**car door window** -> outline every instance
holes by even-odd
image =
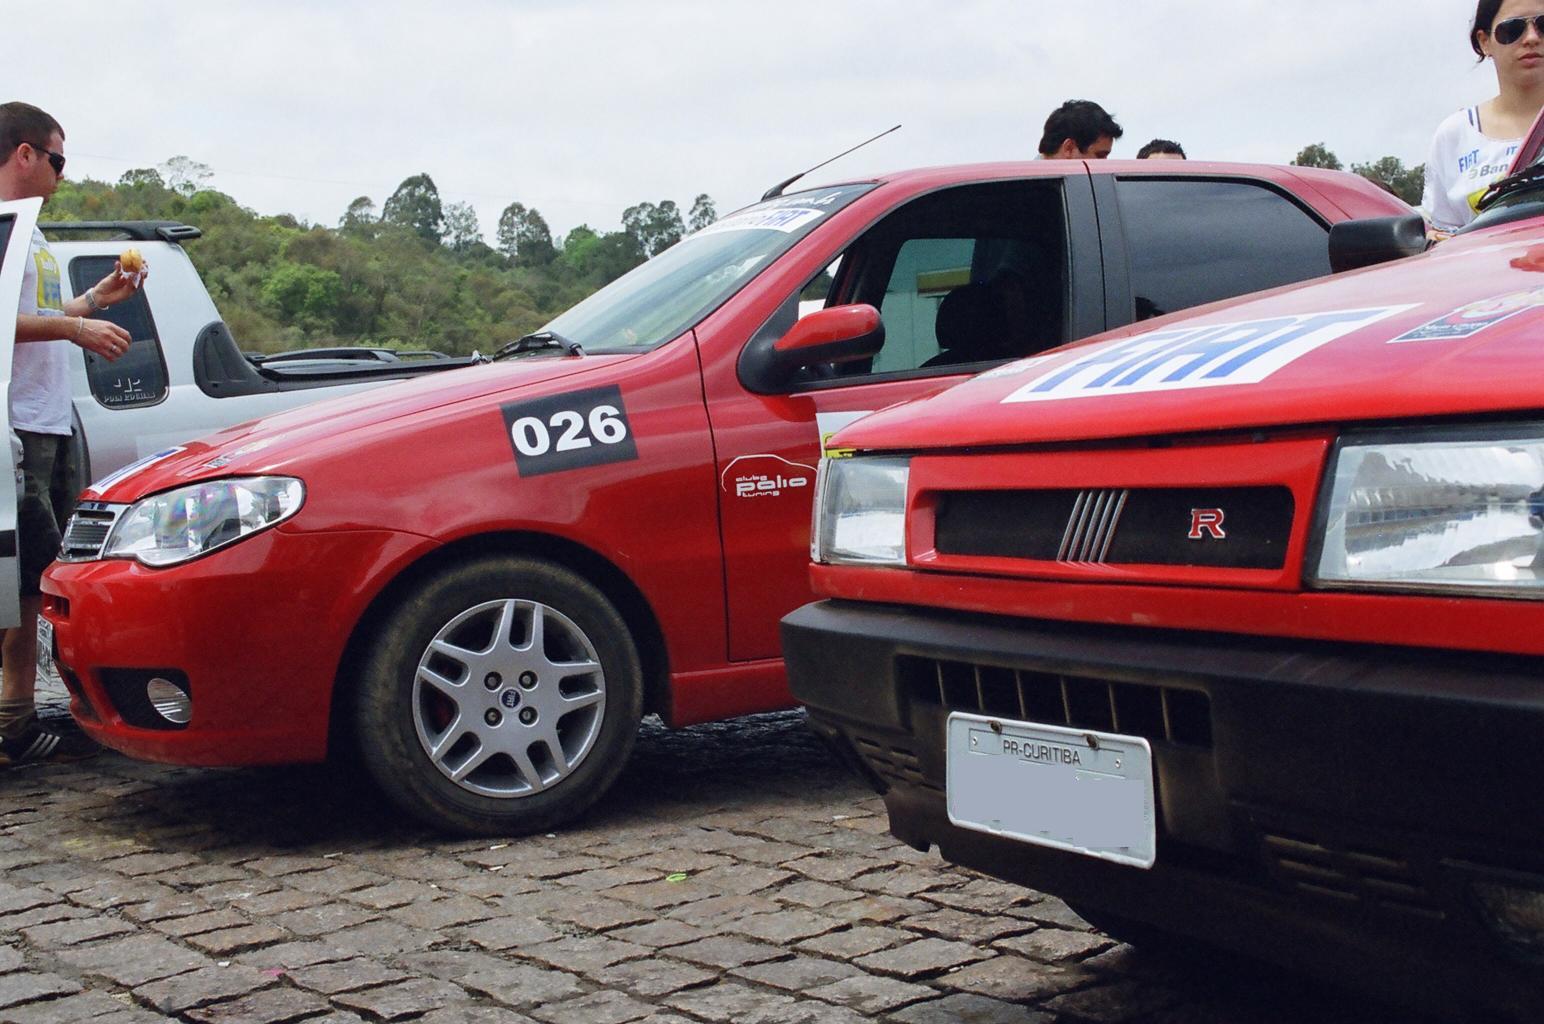
[[[875,358],[831,367],[823,378],[837,380],[955,372],[1037,352],[1067,342],[1068,273],[1066,222],[1060,179],[961,186],[924,196],[891,213],[848,247],[826,303],[867,303],[880,309],[885,329],[885,344]]]
[[[129,298],[95,315],[125,329],[130,334],[131,346],[122,356],[111,362],[89,351],[84,353],[90,390],[100,404],[114,410],[156,404],[167,395],[168,377],[160,342],[143,288]],[[80,295],[114,269],[115,258],[111,256],[86,256],[72,259],[69,270],[74,295]]]
[[[1126,239],[1135,319],[1139,320],[1209,302],[1329,274],[1327,228],[1289,197],[1261,184],[1237,180],[1121,178],[1117,183],[1118,203]]]

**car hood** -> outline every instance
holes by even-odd
[[[199,479],[270,473],[301,473],[305,462],[313,456],[356,446],[366,434],[375,441],[385,434],[411,431],[426,420],[460,415],[470,403],[478,408],[513,391],[535,388],[562,379],[594,374],[640,356],[636,354],[601,355],[581,357],[538,356],[448,371],[314,403],[233,426],[203,438],[176,445],[131,464],[94,483],[81,495],[85,500],[129,501]]]
[[[909,449],[1070,442],[1239,429],[1513,412],[1544,406],[1538,378],[1544,365],[1544,219],[1453,239],[1420,256],[1151,320],[984,373],[932,397],[893,407],[852,424],[830,440],[831,447]]]

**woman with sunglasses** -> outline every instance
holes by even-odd
[[[1448,117],[1437,129],[1426,165],[1422,209],[1436,238],[1442,238],[1466,225],[1476,216],[1475,204],[1491,183],[1505,175],[1526,133],[1544,105],[1544,0],[1479,0],[1468,40],[1481,61],[1493,60],[1500,93],[1484,103],[1465,108]]]

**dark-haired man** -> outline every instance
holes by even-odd
[[[97,311],[131,296],[142,278],[121,275],[118,268],[82,295],[64,302],[59,268],[41,232],[35,229],[24,270],[9,398],[11,426],[21,445],[22,485],[18,494],[17,525],[22,622],[4,633],[0,648],[0,764],[72,759],[92,753],[96,747],[79,734],[51,730],[38,722],[34,702],[37,619],[41,603],[40,574],[58,551],[61,527],[81,486],[71,478],[70,446],[73,427],[68,348],[72,343],[113,361],[129,347],[130,335],[116,324],[89,318]],[[53,117],[29,103],[0,103],[0,201],[50,197],[59,186],[65,165],[63,129]]]
[[[1155,138],[1140,148],[1137,154],[1137,159],[1172,159],[1183,160],[1188,159],[1182,147],[1176,142],[1165,139]]]
[[[1123,135],[1123,129],[1099,104],[1085,100],[1068,100],[1050,114],[1046,121],[1039,147],[1040,157],[1044,159],[1105,159],[1109,157],[1115,141]]]

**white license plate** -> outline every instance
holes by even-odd
[[[56,672],[52,656],[53,646],[53,626],[49,620],[40,615],[37,621],[37,654],[36,661],[38,678],[46,681],[56,678]]]
[[[948,816],[956,826],[1148,869],[1155,862],[1156,818],[1151,748],[1144,738],[1016,721],[955,712],[947,722],[946,787]]]

